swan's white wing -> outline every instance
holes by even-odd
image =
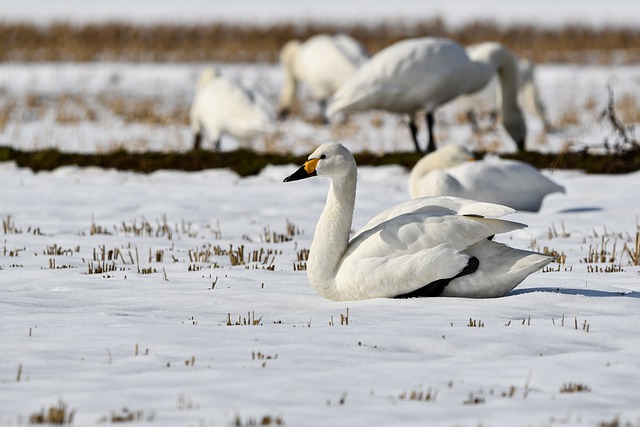
[[[473,65],[463,48],[456,43],[445,39],[424,38],[401,41],[381,51],[361,66],[351,79],[346,82],[335,94],[327,110],[329,116],[341,111],[355,111],[371,109],[382,109],[402,113],[412,113],[423,108],[431,110],[463,93],[467,92],[469,83],[474,77]]]
[[[389,218],[360,233],[351,241],[343,259],[336,281],[338,286],[349,291],[352,297],[362,297],[358,292],[365,292],[368,297],[390,297],[406,294],[441,279],[448,279],[454,277],[466,267],[470,256],[463,252],[471,246],[493,235],[526,227],[522,224],[503,220],[460,215],[448,208],[436,205],[428,205],[414,211]],[[463,202],[447,199],[453,205],[459,205]]]
[[[446,173],[457,181],[464,191],[461,195],[468,197],[472,196],[485,201],[507,205],[519,210],[535,211],[539,210],[543,198],[548,194],[555,192],[563,192],[564,188],[553,182],[534,167],[522,162],[498,159],[489,159],[478,162],[469,162],[447,169]]]
[[[354,74],[359,66],[369,57],[358,50],[359,43],[345,35],[332,36],[321,34],[308,39],[303,45],[296,60],[296,76],[308,85],[315,99],[325,99],[332,95],[338,88]]]
[[[512,208],[492,203],[488,203],[457,197],[422,197],[420,198],[412,199],[387,209],[371,219],[367,223],[354,237],[366,230],[374,227],[383,222],[401,215],[414,213],[419,214],[435,216],[440,216],[453,214],[479,216],[489,218],[497,218],[516,212]]]
[[[206,85],[199,91],[194,102],[194,107],[198,118],[205,126],[209,132],[216,134],[226,132],[237,137],[251,137],[257,134],[270,131],[274,123],[273,115],[259,96],[236,82],[225,78],[217,78]]]
[[[369,54],[365,47],[360,43],[346,34],[337,34],[332,37],[332,39],[337,49],[353,64],[358,67],[364,63],[369,58]]]

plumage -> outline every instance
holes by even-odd
[[[437,196],[456,196],[505,205],[518,210],[535,212],[539,211],[544,198],[548,195],[557,192],[565,192],[564,188],[542,174],[539,170],[524,162],[502,159],[491,156],[479,161],[468,161],[475,159],[466,148],[454,145],[448,145],[423,157],[412,169],[409,180],[410,197]]]
[[[241,140],[248,140],[260,135],[273,131],[275,123],[273,115],[264,101],[256,94],[233,80],[223,77],[217,69],[209,68],[201,74],[189,115],[191,128],[194,134],[194,149],[199,149],[205,133],[212,142],[213,140],[216,149],[220,149],[220,141],[223,135],[229,135]]]
[[[349,78],[354,74],[357,69],[369,56],[367,51],[359,42],[347,35],[343,34],[330,35],[324,34],[318,34],[303,42],[296,40],[292,40],[286,43],[281,50],[280,59],[284,72],[284,80],[280,95],[279,116],[286,117],[293,107],[297,97],[299,84],[305,84],[309,89],[312,97],[323,106],[328,98]]]
[[[427,128],[429,136],[427,151],[434,151],[436,147],[433,131],[434,112],[437,108],[461,95],[476,92],[487,84],[493,75],[498,74],[502,89],[502,114],[503,124],[520,149],[524,149],[526,130],[525,122],[517,103],[517,65],[515,56],[504,46],[498,43],[484,43],[474,50],[474,57],[470,58],[464,48],[452,40],[428,37],[401,41],[384,49],[372,57],[359,68],[357,72],[336,91],[327,108],[327,115],[331,116],[339,112],[352,112],[379,109],[408,115],[411,134],[417,151],[422,151],[417,138],[417,126],[414,120],[417,112],[426,110]]]
[[[538,117],[542,122],[546,130],[552,127],[546,115],[546,109],[539,93],[535,77],[535,64],[531,61],[527,59],[518,59],[518,95],[522,108],[530,114]],[[454,102],[458,108],[462,107],[480,114],[491,114],[497,116],[501,102],[501,89],[497,74],[496,76],[492,77],[485,87],[474,93],[458,97]],[[474,52],[482,48],[482,44],[467,46],[466,50],[470,58],[474,59]]]
[[[417,292],[421,296],[499,297],[509,292],[530,274],[551,262],[552,258],[538,253],[514,249],[502,244],[490,241],[491,236],[526,227],[525,225],[497,218],[514,211],[508,207],[451,197],[435,197],[414,199],[388,209],[372,219],[349,241],[354,208],[357,176],[355,160],[349,150],[339,143],[325,143],[313,152],[303,166],[284,180],[288,182],[314,176],[326,176],[331,178],[326,204],[317,224],[307,263],[307,275],[312,286],[320,295],[333,300],[357,300],[382,297],[405,297]]]

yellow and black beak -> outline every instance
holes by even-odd
[[[303,166],[298,169],[298,170],[289,176],[284,179],[283,182],[290,182],[312,177],[317,175],[316,168],[319,160],[318,158],[314,158],[306,161]]]

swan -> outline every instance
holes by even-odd
[[[524,150],[526,131],[525,121],[517,103],[517,63],[515,55],[502,44],[490,42],[483,43],[474,50],[474,58],[469,57],[463,46],[449,39],[429,37],[403,40],[388,47],[373,56],[346,82],[335,92],[327,108],[329,118],[336,113],[380,109],[409,115],[409,127],[416,150],[421,151],[417,136],[416,113],[425,109],[429,140],[427,152],[435,151],[436,145],[433,131],[434,110],[461,95],[476,92],[486,85],[495,73],[499,75],[502,91],[502,121],[505,128],[516,143],[519,150]]]
[[[264,102],[257,95],[238,83],[222,76],[217,68],[207,68],[202,73],[199,79],[189,116],[191,128],[194,134],[194,150],[199,149],[205,132],[210,140],[214,141],[215,149],[219,151],[221,137],[226,134],[242,140],[250,139],[273,130],[275,121],[272,114]]]
[[[476,298],[499,297],[508,293],[530,274],[551,262],[553,258],[537,253],[515,249],[491,240],[493,235],[527,227],[523,224],[496,218],[515,212],[509,207],[452,197],[432,197],[413,199],[386,210],[373,218],[349,241],[355,201],[357,176],[356,163],[350,151],[339,143],[327,142],[317,148],[300,168],[283,181],[288,182],[316,176],[325,176],[331,178],[325,207],[317,223],[307,263],[308,279],[314,289],[325,298],[337,301],[388,297],[397,298],[436,296],[472,297]]]
[[[546,131],[553,129],[546,115],[546,108],[540,96],[536,82],[535,75],[535,63],[527,59],[518,59],[518,93],[523,109],[541,120]],[[464,106],[469,110],[476,110],[482,112],[495,113],[498,109],[497,105],[501,104],[501,93],[498,79],[495,75],[484,88],[472,94],[463,95],[456,99],[454,103],[460,106]],[[481,48],[481,45],[471,45],[466,48],[469,57],[473,59],[475,50]]]
[[[280,61],[284,70],[284,80],[280,95],[279,106],[279,118],[285,118],[290,112],[296,100],[299,83],[303,83],[309,87],[312,97],[320,103],[323,114],[327,99],[349,78],[353,75],[360,65],[368,59],[369,55],[364,46],[350,36],[343,34],[330,35],[324,34],[318,34],[302,42],[298,40],[291,40],[284,45],[280,53]]]
[[[527,163],[490,157],[480,161],[468,161],[475,158],[464,146],[448,145],[428,154],[418,161],[411,171],[409,179],[409,190],[411,197],[434,196],[455,196],[505,205],[517,210],[538,212],[546,195],[557,192],[564,193],[565,189],[545,176],[538,170]]]

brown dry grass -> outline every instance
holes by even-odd
[[[286,41],[295,38],[304,39],[318,33],[344,32],[360,40],[372,54],[403,38],[427,36],[441,36],[451,38],[465,45],[490,40],[499,41],[509,46],[521,56],[540,62],[640,62],[640,29],[612,27],[596,29],[573,24],[560,28],[542,28],[531,25],[500,26],[493,22],[475,22],[453,30],[442,19],[432,19],[413,25],[383,23],[375,25],[335,25],[325,24],[253,26],[218,23],[191,25],[168,24],[146,25],[111,23],[78,25],[59,23],[43,26],[21,23],[0,23],[0,61],[94,61],[98,60],[139,61],[214,61],[237,62],[277,62],[279,50]]]

